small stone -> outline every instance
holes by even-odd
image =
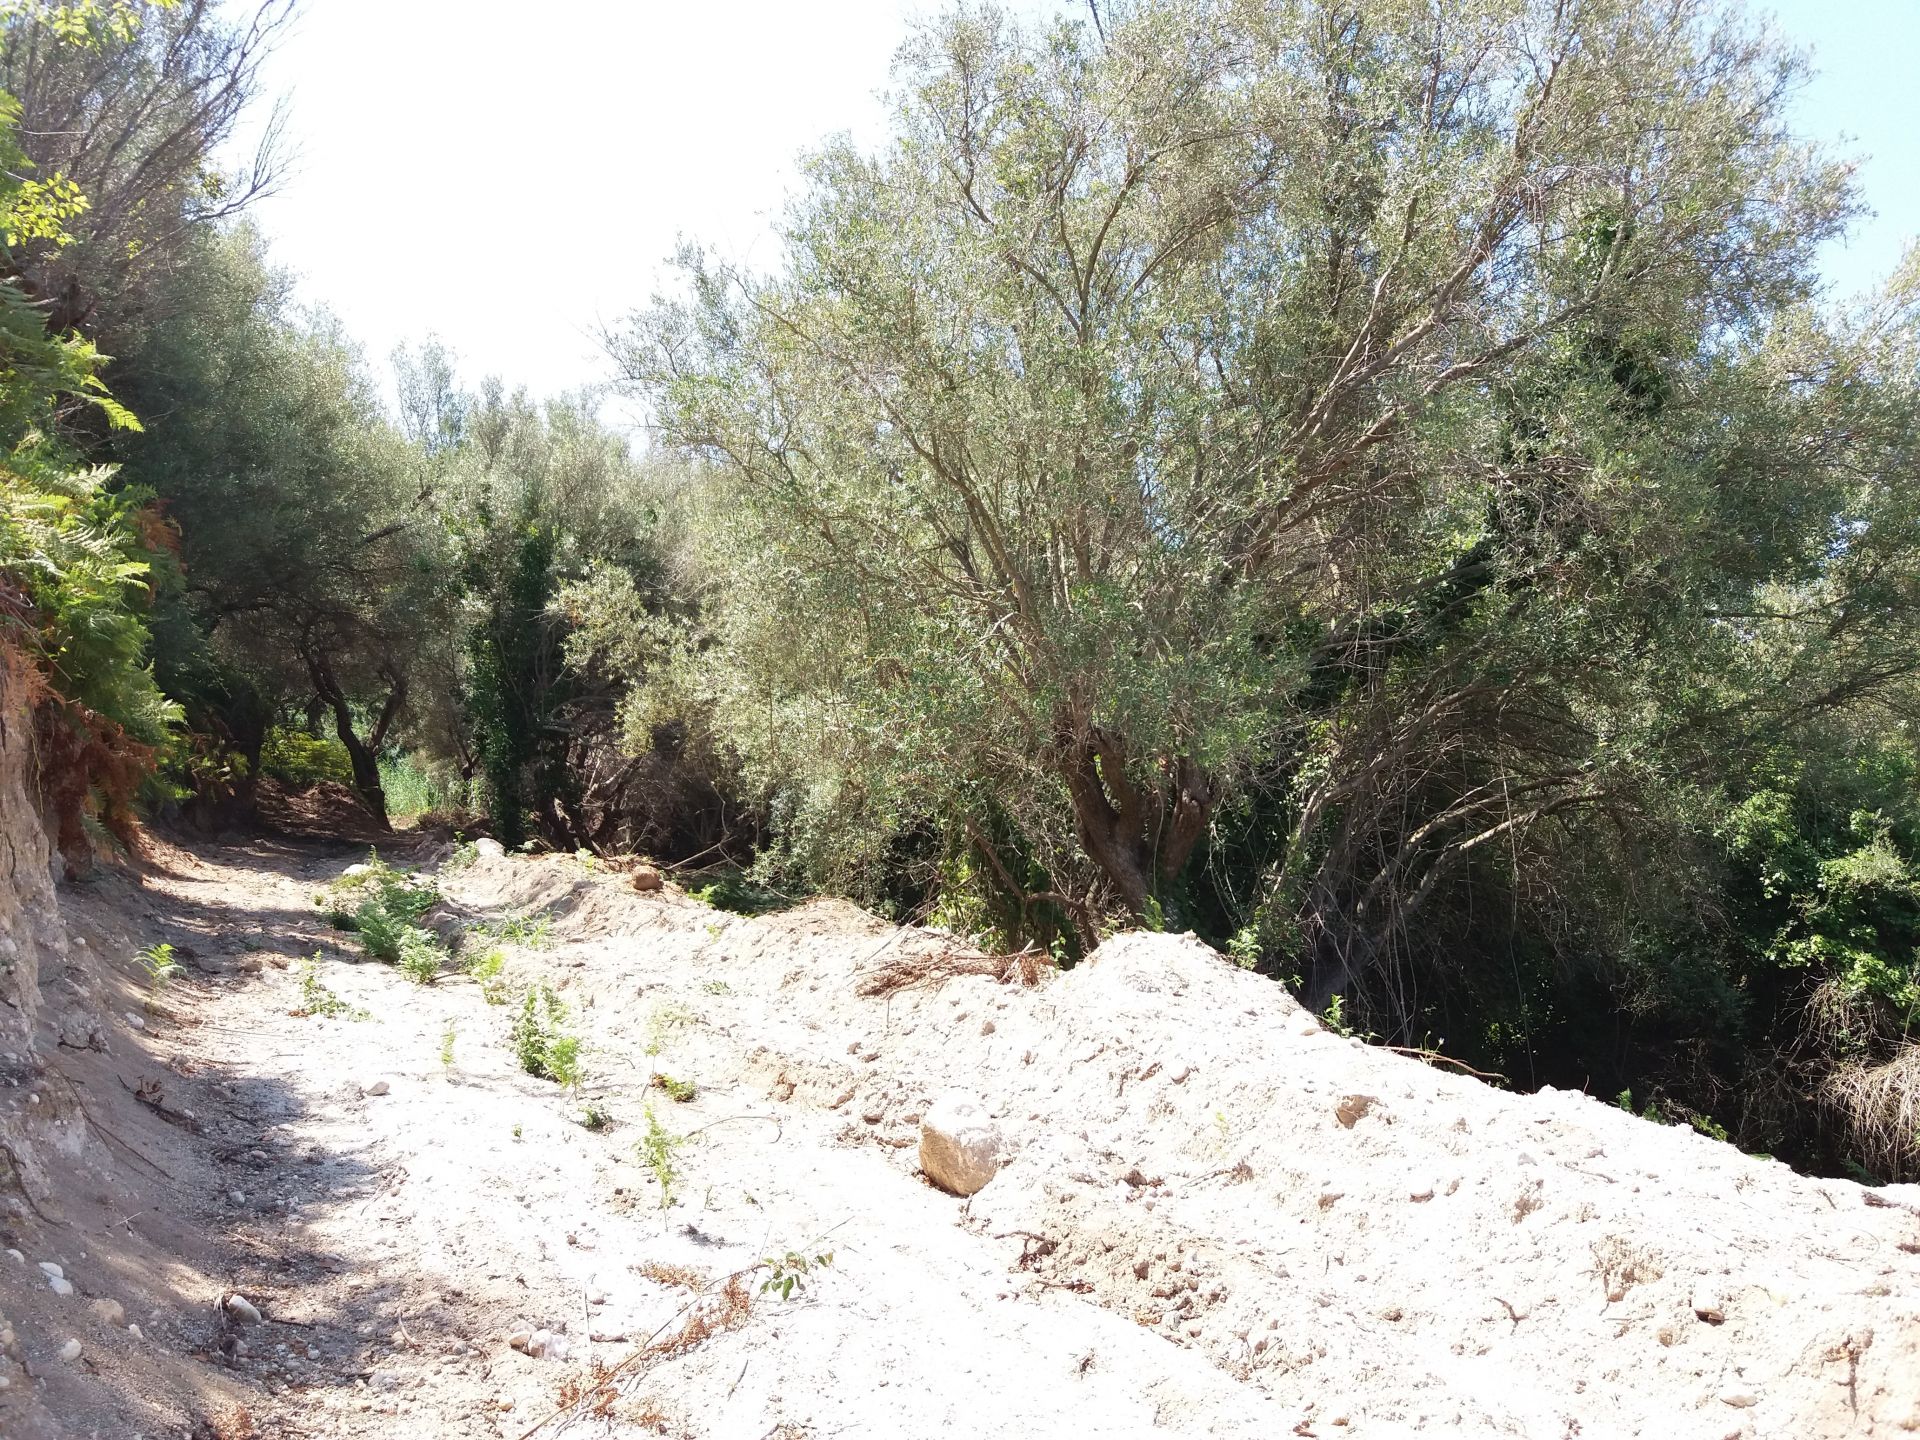
[[[235,1189],[228,1192],[228,1198],[231,1203],[236,1206],[244,1206],[247,1198],[244,1192]]]
[[[1363,1094],[1352,1094],[1343,1097],[1335,1106],[1336,1118],[1342,1127],[1351,1129],[1379,1103],[1377,1097]]]
[[[258,1308],[244,1296],[236,1292],[228,1296],[225,1302],[225,1310],[232,1319],[241,1323],[252,1324],[261,1323],[263,1317]]]
[[[38,1267],[45,1276],[51,1279],[58,1279],[64,1276],[63,1266],[53,1262],[39,1262]]]
[[[109,1298],[99,1298],[90,1303],[89,1308],[96,1318],[106,1325],[117,1328],[125,1323],[125,1310],[119,1301]]]
[[[361,1093],[366,1096],[380,1096],[388,1094],[390,1089],[389,1081],[383,1077],[363,1084]]]
[[[1701,1289],[1694,1292],[1691,1301],[1691,1307],[1698,1318],[1708,1324],[1719,1325],[1725,1320],[1725,1302],[1717,1292],[1710,1289]]]
[[[524,1353],[530,1353],[534,1332],[526,1329],[509,1333],[507,1343],[511,1349]]]
[[[1004,1134],[977,1097],[957,1089],[942,1095],[929,1109],[922,1120],[919,1154],[922,1169],[933,1183],[955,1195],[972,1196],[989,1183],[1000,1169],[1007,1148]]]
[[[343,878],[357,878],[370,873],[371,866],[364,861],[347,866],[342,872]]]
[[[136,1323],[129,1323],[126,1328],[128,1333],[138,1340],[144,1340],[144,1335],[140,1326]]]
[[[147,1027],[144,1018],[134,1012],[125,1012],[125,1020],[130,1028],[143,1031]]]
[[[18,1264],[25,1265],[25,1258],[24,1253],[17,1249],[9,1248],[5,1253]]]
[[[57,1295],[64,1297],[74,1294],[74,1285],[63,1277],[55,1276],[48,1281],[49,1288]]]
[[[658,869],[651,865],[642,863],[635,866],[629,874],[629,884],[635,891],[644,892],[656,891],[662,888],[662,876]]]
[[[61,1360],[70,1363],[79,1359],[82,1353],[82,1344],[77,1338],[70,1338],[61,1347],[58,1353]]]
[[[1723,1394],[1719,1397],[1722,1403],[1734,1408],[1751,1408],[1758,1404],[1758,1396],[1749,1392],[1736,1391]]]
[[[481,857],[492,859],[504,858],[506,854],[504,846],[497,840],[490,837],[481,837],[474,842],[476,854]]]

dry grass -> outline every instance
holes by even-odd
[[[1819,1091],[1820,1103],[1848,1133],[1852,1148],[1876,1174],[1892,1179],[1920,1176],[1920,1044],[1910,1044],[1881,1064],[1846,1063],[1828,1074]]]
[[[736,1328],[745,1322],[751,1312],[751,1298],[741,1274],[730,1275],[717,1294],[702,1297],[684,1311],[679,1329],[656,1337],[643,1350],[646,1355],[665,1358],[687,1353],[715,1335]]]
[[[697,1293],[706,1287],[707,1277],[694,1267],[649,1261],[635,1268],[635,1273],[668,1287],[681,1288]]]
[[[863,997],[880,997],[921,984],[939,985],[950,979],[973,975],[986,975],[1003,984],[1037,985],[1043,976],[1055,969],[1051,957],[1040,951],[1027,950],[1011,956],[989,955],[956,947],[943,948],[892,958],[861,974],[856,992]]]

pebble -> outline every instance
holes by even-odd
[[[117,1328],[125,1323],[125,1311],[121,1303],[110,1298],[101,1298],[93,1301],[89,1307],[91,1311],[103,1324]]]
[[[361,1093],[366,1096],[380,1096],[389,1093],[390,1086],[388,1080],[384,1078],[379,1078],[363,1084]]]
[[[145,1031],[146,1025],[145,1019],[134,1012],[125,1012],[124,1018],[129,1027],[135,1030]]]
[[[137,1323],[129,1323],[126,1328],[129,1334],[136,1339],[144,1340],[144,1335],[140,1327]]]
[[[1698,1318],[1710,1324],[1718,1325],[1725,1320],[1725,1302],[1718,1292],[1710,1289],[1699,1289],[1694,1292],[1691,1301],[1691,1307]]]
[[[51,1279],[62,1278],[64,1274],[63,1267],[55,1262],[39,1262],[39,1268],[45,1276]]]
[[[243,1323],[253,1324],[262,1322],[262,1314],[255,1305],[242,1295],[234,1293],[225,1300],[225,1309],[232,1318]]]
[[[49,1288],[57,1295],[64,1297],[74,1294],[74,1287],[72,1283],[62,1277],[56,1276],[48,1280]]]
[[[228,1198],[233,1205],[240,1206],[245,1204],[247,1198],[244,1192],[236,1189],[228,1192]]]
[[[62,1345],[58,1355],[63,1361],[70,1362],[78,1360],[82,1352],[81,1342],[75,1338],[71,1338]]]
[[[25,1257],[23,1253],[17,1249],[9,1248],[5,1253],[17,1263],[23,1265],[25,1264]]]

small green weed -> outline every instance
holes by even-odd
[[[697,1091],[693,1083],[676,1079],[663,1073],[654,1073],[651,1083],[656,1087],[662,1090],[678,1103],[687,1103],[695,1098]]]
[[[796,1292],[801,1292],[817,1270],[831,1267],[834,1261],[833,1251],[826,1251],[809,1257],[798,1252],[790,1250],[780,1257],[763,1259],[762,1264],[770,1273],[760,1286],[760,1294],[777,1293],[783,1301],[790,1300]]]
[[[495,922],[478,924],[470,929],[469,934],[485,939],[521,946],[530,949],[546,949],[551,943],[551,917],[546,915],[531,915],[515,913]]]
[[[342,1017],[357,1020],[370,1018],[368,1012],[350,1006],[320,980],[318,966],[321,957],[317,951],[314,956],[300,962],[299,981],[301,999],[300,1008],[292,1012],[295,1016],[326,1018]]]
[[[583,1109],[580,1121],[583,1127],[592,1132],[599,1133],[611,1128],[614,1121],[610,1111],[596,1101],[589,1101]]]
[[[715,979],[704,982],[702,988],[708,994],[717,996],[728,995],[733,993],[727,981]]]
[[[457,1036],[457,1026],[451,1019],[444,1027],[440,1041],[439,1056],[443,1069],[451,1070],[453,1066]]]
[[[527,990],[511,1038],[520,1067],[527,1073],[571,1088],[580,1081],[580,1040],[568,1028],[568,1009],[549,985],[541,982]]]
[[[689,1023],[696,1017],[677,1006],[661,1005],[655,1007],[649,1019],[648,1036],[645,1052],[649,1057],[657,1057],[662,1053],[672,1030]]]
[[[470,959],[465,966],[467,975],[477,983],[487,1003],[491,1005],[505,1004],[509,996],[502,974],[506,958],[504,952],[496,947]]]
[[[454,837],[456,842],[450,854],[441,867],[442,871],[458,873],[473,865],[477,861],[478,853],[477,846],[472,842],[465,840],[462,834],[456,831]]]
[[[175,950],[171,944],[160,942],[137,953],[135,960],[146,974],[150,990],[157,995],[180,973],[180,966],[174,958]]]
[[[685,1137],[671,1134],[661,1125],[650,1103],[646,1108],[647,1132],[635,1146],[637,1157],[653,1174],[660,1187],[660,1209],[665,1210],[672,1204],[680,1175],[674,1160],[674,1152],[684,1141]]]

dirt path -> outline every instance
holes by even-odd
[[[447,932],[520,920],[501,988],[556,985],[585,1041],[586,1082],[576,1094],[522,1073],[509,1044],[513,1013],[461,975],[420,987],[324,926],[312,900],[355,854],[263,843],[172,857],[141,889],[117,881],[69,900],[69,919],[101,954],[164,938],[190,953],[189,974],[136,1026],[142,999],[123,973],[106,1005],[125,1022],[102,1053],[74,1054],[133,1181],[70,1208],[65,1255],[83,1298],[116,1295],[144,1332],[83,1331],[93,1388],[64,1390],[58,1365],[37,1372],[72,1435],[490,1437],[527,1434],[737,1436],[1099,1435],[1508,1436],[1892,1436],[1920,1429],[1920,1210],[1839,1182],[1819,1182],[1575,1096],[1513,1097],[1332,1036],[1273,988],[1188,941],[1140,936],[1035,989],[982,974],[946,942],[829,904],[747,921],[563,858],[487,860],[442,877]],[[969,1203],[932,1189],[914,1163],[920,1117],[933,1097],[959,1083],[984,1095],[1018,1149],[1005,1172]],[[833,1253],[787,1301],[760,1292],[764,1259]],[[65,1323],[42,1294],[25,1312],[51,1349]],[[302,1016],[305,976],[352,1013]],[[259,1322],[217,1308],[231,1289],[263,1313]],[[693,1088],[683,1103],[652,1082],[659,1074]],[[643,1161],[650,1132],[666,1174]]]
[[[194,1221],[226,1244],[195,1247],[200,1262],[264,1313],[262,1324],[220,1325],[208,1359],[230,1370],[231,1398],[264,1436],[396,1434],[518,1436],[649,1339],[670,1344],[685,1330],[691,1291],[742,1270],[747,1306],[702,1299],[692,1311],[728,1329],[623,1374],[607,1420],[569,1418],[574,1427],[691,1435],[1268,1433],[1277,1417],[1260,1395],[1121,1317],[1007,1267],[1023,1241],[991,1241],[962,1227],[963,1204],[929,1187],[893,1154],[902,1141],[835,1108],[810,1059],[783,1066],[754,1024],[755,991],[778,989],[787,969],[763,940],[750,976],[722,942],[728,931],[763,928],[673,897],[642,901],[566,861],[528,867],[537,896],[516,897],[512,874],[447,883],[470,924],[588,902],[542,943],[508,947],[514,980],[553,979],[586,1031],[587,1082],[577,1096],[521,1073],[508,1044],[512,1013],[457,976],[424,988],[372,962],[317,920],[312,897],[354,854],[264,844],[204,853],[149,881],[145,921],[186,953],[190,976],[156,1009],[142,1042],[181,1075],[169,1103],[194,1111],[209,1164]],[[834,1257],[790,1301],[759,1294],[761,1259],[794,1249]],[[647,937],[607,933],[592,913],[596,898],[661,919],[655,961],[698,956],[675,976],[643,959]],[[872,948],[875,924],[846,907],[823,907],[798,925],[813,943]],[[636,1151],[651,1109],[674,1145],[671,1206]],[[301,957],[319,955],[310,973],[357,1017],[302,1017]],[[647,1085],[655,1065],[697,1087],[684,1105]],[[110,929],[112,906],[84,900],[71,908],[81,928]],[[529,1356],[508,1342],[543,1330],[553,1337]],[[589,1105],[610,1117],[602,1129],[582,1123]]]

